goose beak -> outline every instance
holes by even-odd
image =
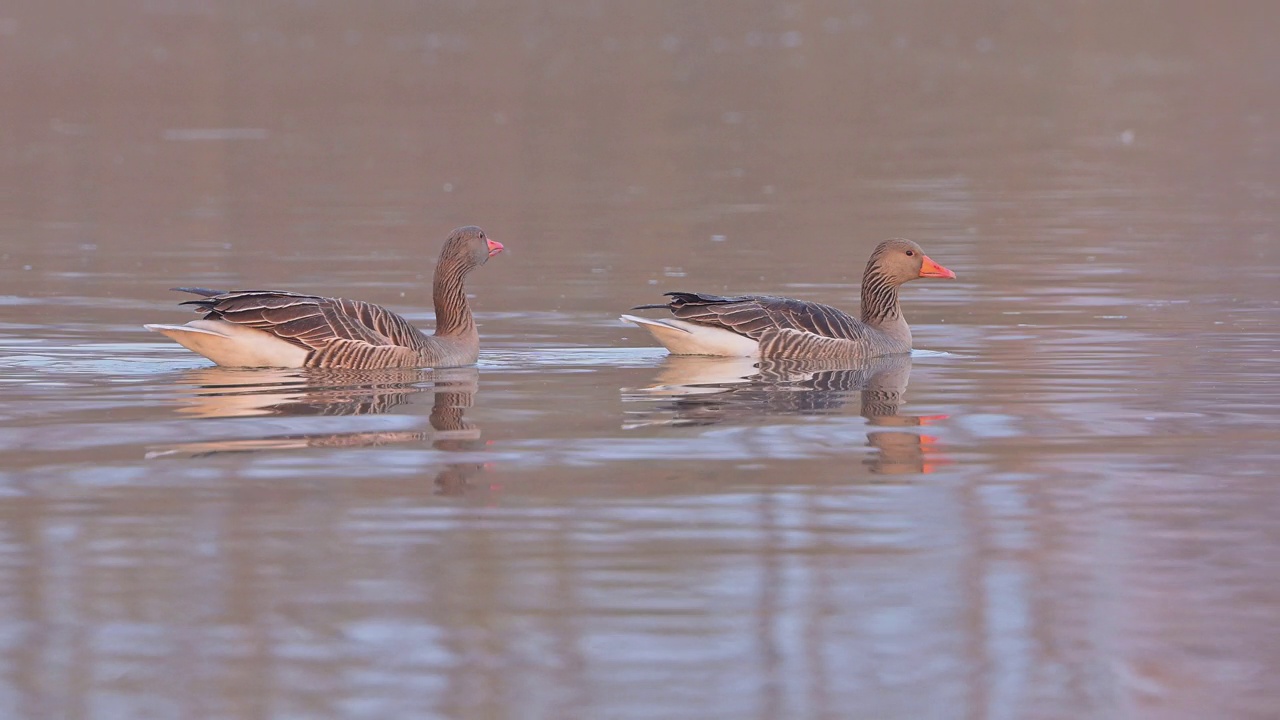
[[[938,264],[927,256],[922,256],[922,266],[918,277],[925,278],[948,278],[952,279],[956,278],[956,274],[952,271]]]
[[[491,239],[487,239],[488,251],[488,257],[492,258],[494,256],[502,252],[504,248],[503,244]]]

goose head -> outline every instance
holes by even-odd
[[[918,278],[956,278],[956,273],[940,265],[928,257],[917,243],[904,239],[891,239],[880,244],[873,252],[867,267],[867,275],[880,275],[894,285],[899,285]]]
[[[501,243],[489,238],[481,228],[474,226],[465,226],[454,230],[446,241],[441,257],[443,261],[459,262],[468,268],[483,265],[490,258],[503,251],[504,247]]]

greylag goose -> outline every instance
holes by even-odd
[[[654,320],[628,315],[621,317],[646,329],[673,354],[805,359],[853,360],[910,352],[912,340],[910,329],[899,307],[898,287],[915,278],[956,278],[955,273],[928,258],[917,243],[902,238],[885,241],[874,250],[862,278],[860,320],[830,306],[789,298],[762,296],[725,297],[701,293],[671,292],[664,294],[672,298],[667,304],[640,305],[633,309],[669,308],[675,319]]]
[[[406,319],[376,304],[344,299],[314,296],[282,291],[221,291],[193,288],[174,289],[203,296],[180,304],[193,306],[205,316],[184,325],[148,324],[143,327],[167,336],[221,366],[371,369],[403,367],[452,367],[473,364],[479,355],[479,336],[464,290],[464,280],[469,272],[503,250],[503,245],[487,237],[479,227],[470,226],[455,229],[444,244],[434,275],[433,296],[436,319],[435,333],[429,336],[412,326]]]

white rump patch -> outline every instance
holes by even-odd
[[[265,331],[224,321],[199,319],[183,325],[149,324],[143,326],[147,329],[163,334],[189,349],[222,366],[233,367],[303,367],[308,351]]]
[[[726,329],[673,319],[654,320],[623,314],[620,319],[636,324],[650,332],[670,353],[677,355],[700,355],[730,357],[759,357],[759,345],[757,341]]]

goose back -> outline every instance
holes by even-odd
[[[432,340],[402,317],[381,306],[366,302],[280,291],[248,290],[221,293],[183,302],[204,313],[203,320],[221,322],[255,329],[296,346],[307,352],[303,363],[305,367],[363,369],[367,368],[412,367],[441,361],[439,357],[431,358]],[[457,361],[465,361],[467,357],[453,357]]]
[[[675,317],[686,321],[720,326],[759,341],[773,332],[790,331],[814,334],[829,338],[857,341],[864,337],[866,327],[853,317],[834,307],[790,298],[752,295],[730,297],[688,292],[670,292],[664,294],[672,299],[668,304],[640,306],[644,308],[669,308]]]
[[[393,345],[416,350],[425,346],[426,336],[405,319],[381,306],[367,302],[278,291],[247,290],[226,292],[180,303],[195,306],[207,320],[221,320],[259,329],[311,351],[320,350],[330,343],[339,340],[374,346]],[[194,290],[178,288],[190,292]]]

